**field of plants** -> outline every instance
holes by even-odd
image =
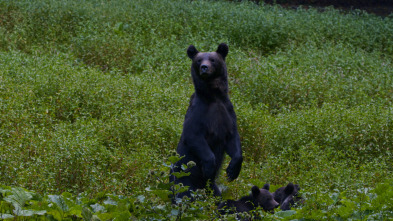
[[[190,73],[191,62],[186,55],[187,47],[192,44],[202,51],[213,51],[222,41],[230,45],[227,61],[231,99],[238,117],[238,127],[245,159],[239,178],[229,184],[223,171],[218,180],[224,199],[237,199],[249,193],[252,186],[270,183],[272,191],[291,182],[299,184],[305,203],[290,211],[277,211],[273,214],[257,211],[256,215],[265,220],[393,220],[393,16],[382,18],[357,10],[343,13],[330,7],[322,12],[312,8],[291,10],[275,6],[247,2],[170,0],[88,0],[82,1],[30,0],[0,0],[0,220],[234,220],[236,216],[220,217],[215,206],[220,200],[203,191],[196,193],[196,200],[172,205],[169,198],[169,167],[177,158],[174,154],[181,134],[184,117],[193,88]]]

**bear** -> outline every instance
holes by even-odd
[[[303,199],[299,196],[298,195],[298,191],[300,190],[300,186],[298,184],[294,185],[293,183],[289,183],[287,186],[278,188],[273,194],[274,198],[280,205],[280,209],[284,211],[289,210],[296,204],[303,201]]]
[[[253,186],[251,190],[251,194],[243,197],[236,201],[232,200],[228,200],[219,204],[218,209],[220,214],[231,214],[235,213],[248,212],[254,210],[258,207],[261,207],[264,211],[273,213],[275,208],[279,207],[279,203],[274,200],[273,194],[269,192],[270,186],[269,184],[265,184],[261,189],[257,186]]]
[[[228,91],[228,77],[225,59],[229,51],[228,47],[225,43],[221,43],[215,52],[199,52],[194,45],[190,45],[187,50],[187,55],[192,60],[191,69],[191,73],[194,89],[195,90],[190,99],[189,105],[184,118],[183,129],[177,148],[177,152],[182,158],[171,167],[170,181],[176,184],[180,183],[189,187],[187,191],[176,194],[175,198],[181,198],[185,196],[191,197],[191,192],[200,189],[206,189],[210,188],[215,196],[220,196],[221,193],[215,182],[221,168],[225,153],[232,157],[226,170],[228,182],[236,179],[240,173],[243,159],[240,139],[237,128],[237,120],[234,108],[229,98]],[[192,161],[196,164],[194,167],[186,169],[184,172],[190,172],[189,176],[177,178],[173,173],[183,171],[182,165]]]

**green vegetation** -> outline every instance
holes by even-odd
[[[236,199],[248,193],[251,185],[270,183],[273,190],[290,182],[299,183],[306,204],[293,211],[270,214],[259,211],[259,215],[271,220],[393,220],[393,138],[393,17],[382,18],[356,10],[345,14],[331,8],[323,12],[312,9],[287,10],[278,6],[258,5],[248,2],[167,0],[67,1],[44,0],[34,1],[0,0],[0,219],[19,220],[111,220],[140,219],[159,220],[218,219],[215,203],[219,200],[202,191],[196,195],[198,200],[173,206],[167,196],[169,167],[181,133],[184,116],[193,88],[190,73],[190,62],[186,55],[188,45],[193,44],[203,51],[215,50],[219,43],[226,42],[230,48],[227,63],[230,80],[230,95],[236,111],[245,159],[240,177],[231,183],[226,182],[223,172],[219,180],[225,198]]]

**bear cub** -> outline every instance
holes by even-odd
[[[191,69],[191,74],[195,91],[190,99],[189,106],[185,115],[181,137],[177,147],[177,153],[184,157],[172,166],[170,180],[176,184],[182,183],[185,186],[189,186],[189,190],[174,197],[181,198],[184,196],[191,196],[191,192],[197,189],[210,188],[216,196],[221,195],[220,191],[215,182],[222,164],[225,152],[232,158],[226,170],[228,180],[231,181],[237,178],[240,172],[243,159],[239,135],[237,130],[236,115],[228,94],[228,87],[227,70],[225,60],[228,53],[228,47],[225,43],[221,43],[215,52],[208,52],[204,53],[200,52],[192,45],[188,46],[187,55],[192,60]],[[191,175],[178,178],[173,175],[173,172],[181,172],[183,164],[187,165],[191,160],[197,165],[184,171]]]
[[[295,185],[291,183],[290,182],[287,186],[283,187],[281,187],[274,192],[273,194],[274,198],[280,205],[280,209],[286,211],[284,210],[289,210],[298,203],[300,203],[304,200],[299,196],[298,197],[298,192],[300,189],[299,185]]]
[[[270,184],[265,184],[261,190],[258,186],[253,186],[251,190],[251,194],[249,196],[245,196],[240,199],[236,201],[232,200],[228,200],[219,204],[218,209],[221,214],[226,214],[224,213],[231,214],[235,213],[248,212],[254,210],[258,207],[261,207],[265,211],[270,212],[274,212],[274,209],[280,205],[273,199],[273,194],[269,192]]]

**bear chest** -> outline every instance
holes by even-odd
[[[212,138],[217,141],[222,141],[226,139],[232,134],[233,122],[233,121],[229,112],[226,107],[223,103],[214,103],[208,106],[206,117],[207,135],[207,136]]]

